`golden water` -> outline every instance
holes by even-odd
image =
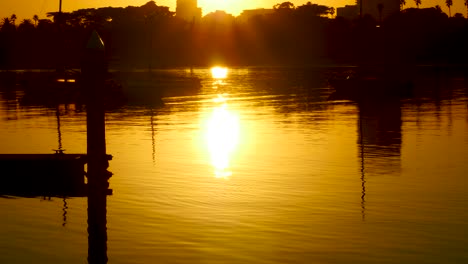
[[[213,78],[210,69],[198,69],[193,73],[202,79],[202,88],[195,94],[163,98],[164,107],[130,106],[107,114],[107,151],[114,156],[109,169],[114,175],[109,182],[115,193],[108,198],[107,215],[108,251],[109,263],[466,263],[468,259],[466,248],[468,233],[467,193],[468,124],[466,82],[457,76],[446,77],[436,88],[421,86],[419,97],[402,101],[361,105],[348,101],[328,101],[331,90],[303,80],[306,75],[280,69],[229,69],[224,77],[222,69]],[[0,199],[0,263],[85,263],[87,255],[87,198],[50,199],[9,197]],[[49,153],[58,146],[55,109],[21,106],[19,102],[3,99],[0,103],[0,153]],[[86,152],[86,114],[74,110],[73,106],[62,106],[61,127],[62,144],[68,154]],[[436,77],[424,75],[420,80],[430,80]]]

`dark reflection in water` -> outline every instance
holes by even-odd
[[[67,213],[68,205],[66,199],[66,197],[63,197],[63,210],[62,208],[63,214],[63,221],[62,226],[65,227],[67,222]]]
[[[97,189],[90,192],[88,196],[88,263],[93,264],[98,264],[107,263],[108,259],[107,254],[107,226],[106,228],[107,220],[107,197],[105,191],[107,190],[99,190]]]
[[[56,108],[57,127],[58,145],[58,149],[55,151],[58,153],[63,153],[62,142],[61,124],[60,123],[60,110],[58,104]]]
[[[400,170],[400,161],[402,138],[401,126],[402,126],[401,106],[398,100],[392,101],[373,101],[359,102],[357,105],[359,113],[359,139],[358,143],[364,148],[363,154],[364,164],[368,171],[375,170],[374,173],[383,174]]]
[[[358,136],[359,156],[361,163],[361,181],[362,189],[361,204],[363,221],[365,218],[365,194],[366,173],[375,175],[398,172],[400,169],[400,161],[402,137],[401,128],[402,124],[401,105],[400,101],[396,99],[388,100],[375,100],[357,101],[358,113]]]
[[[364,146],[365,145],[361,144],[361,185],[362,189],[361,194],[361,212],[363,222],[365,219],[365,213],[366,211],[365,204],[366,186],[365,188],[366,180],[365,175],[364,156]]]
[[[18,101],[18,91],[16,91],[14,85],[13,86],[5,87],[0,85],[0,96],[5,106],[5,121],[16,120],[18,119],[17,113]]]
[[[155,116],[154,111],[152,106],[150,109],[151,116],[150,120],[151,126],[151,132],[152,150],[152,157],[153,165],[155,165],[155,159],[156,161],[155,154],[156,145],[155,140],[155,129],[154,118]]]
[[[93,264],[100,264],[107,263],[107,218],[107,199],[108,191],[106,186],[97,186],[91,182],[87,190],[88,210],[88,263]],[[60,190],[56,193],[45,190],[38,186],[27,186],[26,181],[23,185],[23,189],[19,190],[17,188],[9,189],[2,187],[0,191],[0,198],[25,197],[36,197],[38,193],[46,192],[48,196],[42,196],[42,199],[46,201],[51,201],[53,197],[61,197],[63,202],[62,213],[62,227],[66,227],[68,218],[68,207],[67,198],[75,196],[75,192],[68,193],[67,196],[63,196],[64,192]],[[104,177],[109,177],[110,172],[106,171]],[[7,193],[6,197],[3,193]]]
[[[42,194],[44,198],[50,201],[52,197],[59,197],[63,198],[62,217],[62,226],[66,227],[67,223],[68,207],[67,198],[87,196],[88,206],[88,264],[102,264],[107,263],[107,198],[109,185],[108,180],[112,174],[107,170],[109,156],[105,154],[104,107],[101,99],[98,104],[92,100],[94,104],[87,103],[87,115],[88,145],[87,158],[79,154],[65,154],[62,143],[61,119],[63,103],[69,103],[59,98],[48,99],[48,94],[42,94],[40,99],[44,98],[47,100],[35,100],[31,97],[30,101],[23,101],[25,105],[38,103],[55,110],[58,146],[55,150],[56,154],[3,155],[1,160],[3,167],[3,172],[7,175],[9,180],[0,189],[0,195],[9,195],[23,197],[35,197]],[[6,107],[7,116],[9,121],[10,112],[19,112],[17,105],[19,101],[17,85],[14,73],[5,73],[0,86],[0,94]],[[84,163],[88,163],[88,170],[86,174],[89,183],[84,183]],[[67,105],[64,106],[65,114],[67,114]],[[71,104],[80,103],[77,101],[70,101]],[[35,92],[37,93],[40,87],[36,87]],[[96,146],[100,144],[104,144],[104,146]]]

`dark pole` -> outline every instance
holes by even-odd
[[[189,49],[190,71],[190,75],[193,76],[193,72],[194,56],[194,42],[195,35],[194,37],[195,22],[195,18],[194,16],[191,23],[190,32],[190,36]]]
[[[149,27],[150,25],[150,38],[149,57],[149,70],[151,73],[152,69],[153,51],[153,25],[152,20],[153,22],[153,17],[151,17]]]
[[[98,173],[98,176],[88,175],[91,180],[101,180],[100,173],[107,170],[107,161],[105,135],[105,120],[104,97],[104,84],[107,72],[107,65],[104,44],[97,32],[93,30],[91,37],[88,42],[82,64],[82,68],[83,88],[86,99],[87,117],[87,143],[88,169],[92,173]]]
[[[63,40],[64,34],[62,34],[62,29],[61,27],[63,14],[62,16],[62,0],[59,0],[59,12],[58,12],[56,21],[58,30],[58,40],[57,59],[56,64],[57,62],[56,68],[57,66],[57,72],[62,73],[65,71],[63,55],[64,55],[64,42]]]
[[[150,25],[151,29],[150,30],[150,46],[149,55],[150,53],[149,60],[149,64],[148,69],[149,67],[149,72],[153,71],[152,70],[152,61],[153,53],[152,55],[153,51],[153,32],[152,25]]]
[[[88,169],[87,173],[88,183],[88,263],[92,264],[99,263],[97,264],[107,263],[107,240],[106,217],[106,197],[109,184],[108,179],[111,174],[107,171],[108,161],[106,153],[105,132],[104,89],[104,83],[107,72],[107,67],[104,44],[96,31],[93,31],[91,37],[88,42],[82,62],[82,67],[83,91],[86,97],[87,119],[87,147]]]
[[[359,15],[360,19],[362,19],[362,0],[359,0],[359,8],[360,6]]]

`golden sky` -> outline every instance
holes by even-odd
[[[58,10],[58,6],[59,0],[0,0],[0,17],[4,17],[9,16],[13,13],[17,15],[19,19],[30,18],[36,13],[43,18],[47,12]],[[199,5],[202,9],[204,14],[218,10],[225,10],[229,13],[236,15],[240,14],[244,9],[265,8],[270,8],[277,3],[287,1],[269,0],[198,0]],[[63,0],[63,11],[71,11],[83,8],[91,8],[111,6],[118,7],[123,7],[131,5],[139,6],[144,4],[150,0]],[[310,2],[335,7],[335,8],[349,4],[354,4],[356,0],[316,0]],[[445,5],[445,0],[422,0],[422,7],[431,7],[439,4],[444,11],[448,13],[448,9]],[[452,14],[459,12],[466,16],[466,9],[463,5],[463,0],[456,0],[452,9]],[[156,0],[157,5],[169,6],[172,11],[175,11],[175,6],[176,0]],[[307,2],[307,0],[289,0],[296,5],[301,5]],[[410,0],[406,0],[407,4],[406,7],[415,7],[414,1]]]

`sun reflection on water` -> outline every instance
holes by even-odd
[[[220,178],[227,178],[231,176],[232,172],[230,168],[230,161],[232,153],[235,151],[239,142],[239,131],[240,127],[238,114],[230,110],[223,96],[217,96],[219,97],[213,100],[213,102],[220,104],[214,108],[207,121],[206,133],[205,133],[208,150],[210,155],[211,163],[215,170],[215,177]]]

